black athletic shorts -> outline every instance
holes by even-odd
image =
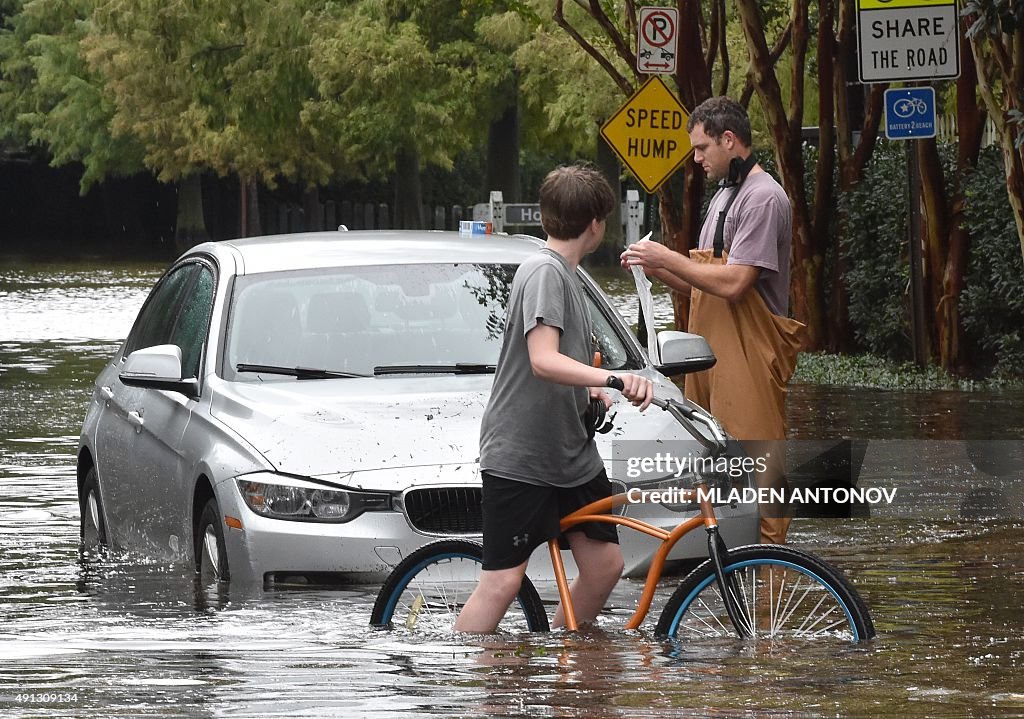
[[[515,567],[527,561],[535,548],[558,536],[563,548],[567,548],[564,536],[560,536],[559,525],[561,518],[592,502],[612,495],[613,491],[604,469],[591,480],[580,486],[568,488],[535,485],[496,477],[486,472],[482,472],[483,570],[497,570]],[[617,525],[603,522],[588,522],[575,526],[570,532],[581,531],[590,539],[618,543]]]

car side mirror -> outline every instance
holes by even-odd
[[[118,378],[127,386],[166,390],[180,393],[191,399],[198,397],[198,380],[194,378],[182,378],[181,350],[177,345],[167,344],[138,349],[127,356]]]
[[[685,332],[673,331],[662,331],[657,334],[657,338],[661,363],[657,368],[664,376],[672,376],[700,371],[711,368],[716,362],[716,358],[705,338],[699,335]]]

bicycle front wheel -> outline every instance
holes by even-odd
[[[371,616],[371,625],[381,627],[397,627],[420,633],[443,633],[452,631],[456,618],[477,584],[482,563],[482,546],[472,541],[453,539],[439,541],[423,546],[401,561],[389,575],[377,596]],[[525,576],[520,590],[497,630],[506,632],[549,631],[549,625],[542,601],[532,582]]]
[[[754,640],[813,639],[834,639],[857,642],[869,639],[875,635],[870,613],[856,591],[836,568],[813,556],[787,547],[768,545],[754,545],[729,551],[723,562],[727,584],[740,609],[740,622],[745,634]],[[704,639],[739,635],[727,612],[712,565],[708,559],[686,577],[666,604],[657,626],[657,633],[679,639]]]

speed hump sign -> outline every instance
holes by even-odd
[[[692,151],[686,127],[688,116],[687,111],[658,75],[648,79],[601,128],[601,134],[644,189],[649,193],[655,192],[682,164]]]

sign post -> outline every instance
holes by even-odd
[[[956,0],[857,0],[859,73],[862,83],[914,82],[957,78],[960,73],[959,44],[959,17]],[[908,233],[910,252],[911,310],[914,359],[919,366],[926,365],[928,352],[924,311],[923,255],[920,233],[920,213],[913,208],[921,191],[916,142],[908,142],[907,149],[909,214]],[[935,90],[930,86],[886,90],[885,96],[886,116],[886,136],[890,139],[917,139],[935,137]]]
[[[639,88],[601,128],[601,134],[643,188],[649,193],[654,193],[682,164],[692,151],[686,127],[688,116],[687,111],[659,77],[655,74]]]

